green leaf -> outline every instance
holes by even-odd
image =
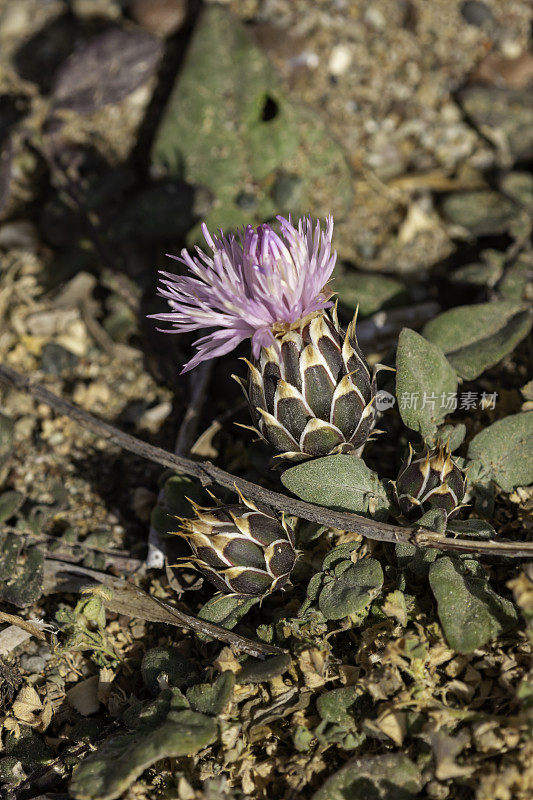
[[[351,554],[358,546],[358,542],[346,542],[333,548],[326,553],[322,563],[322,571],[334,571],[336,575],[344,571],[352,563],[351,558]]]
[[[505,231],[516,216],[520,209],[513,202],[496,191],[488,190],[475,190],[453,193],[444,198],[441,208],[443,215],[449,223],[461,226],[478,235],[495,233]]]
[[[113,800],[123,793],[144,770],[154,763],[164,758],[172,758],[194,754],[214,741],[217,734],[217,728],[215,720],[202,714],[189,710],[174,710],[171,705],[164,722],[154,727],[120,735],[112,734],[97,751],[86,758],[75,771],[69,787],[71,796],[76,800]]]
[[[455,372],[439,347],[431,343],[411,329],[404,328],[400,334],[396,359],[396,391],[400,413],[406,426],[420,433],[424,439],[434,436],[438,424],[442,422],[447,413],[446,402],[442,402],[442,397],[456,392],[458,380]]]
[[[367,317],[383,308],[400,301],[405,293],[405,287],[400,281],[382,275],[369,273],[362,273],[351,270],[335,273],[334,289],[338,296],[340,304],[350,309],[352,313],[358,307],[360,317]]]
[[[529,209],[533,209],[533,175],[529,172],[524,172],[514,171],[504,175],[501,181],[500,185],[503,192],[516,202]]]
[[[414,575],[418,577],[426,577],[428,573],[430,564],[433,563],[439,554],[438,550],[434,548],[420,548],[410,544],[398,543],[395,547],[396,555],[400,569],[407,570]]]
[[[490,367],[498,363],[506,354],[510,353],[527,334],[531,327],[532,316],[530,308],[523,304],[507,300],[453,308],[439,315],[424,326],[423,333],[426,338],[440,347],[458,374],[466,380],[473,380]]]
[[[298,464],[285,471],[280,478],[286,488],[305,501],[337,510],[348,511],[364,515],[383,518],[388,507],[389,503],[385,489],[376,473],[369,469],[361,458],[352,455],[340,454],[316,459]]]
[[[526,302],[530,298],[530,294],[533,279],[532,272],[531,254],[527,253],[520,257],[506,269],[505,273],[498,286],[498,290],[502,297],[508,300],[522,302]]]
[[[371,557],[350,565],[347,569],[340,574],[326,576],[319,597],[318,604],[320,610],[326,619],[333,620],[360,613],[366,608],[379,593],[383,584],[384,576],[380,563]]]
[[[259,600],[258,598],[249,598],[232,595],[226,595],[218,594],[209,599],[204,605],[198,614],[199,618],[219,625],[228,629],[232,629]]]
[[[187,690],[186,696],[193,709],[199,712],[213,716],[220,714],[228,703],[230,701],[235,683],[235,674],[230,671],[224,671],[217,679],[214,683],[200,684],[195,685]]]
[[[13,447],[13,421],[7,416],[0,412],[0,487],[7,473],[9,459],[10,459]]]
[[[503,632],[515,626],[517,622],[517,614],[513,604],[500,596],[488,585],[488,577],[479,564],[473,572],[462,560],[444,556],[437,559],[431,566],[429,572],[429,582],[438,605],[438,615],[448,643],[453,649],[461,653],[469,653],[480,647]]]
[[[481,463],[504,491],[511,491],[516,486],[526,486],[533,483],[533,412],[529,411],[509,416],[492,424],[474,437],[470,443],[468,451],[468,457]]]
[[[237,227],[247,223],[262,222],[281,211],[296,214],[304,209],[319,217],[329,213],[342,217],[353,203],[353,181],[344,153],[315,112],[289,102],[282,89],[277,75],[262,50],[255,45],[241,22],[221,6],[209,5],[203,11],[197,24],[178,78],[157,131],[152,152],[152,166],[158,174],[183,179],[192,184],[207,187],[213,194],[211,209],[202,215],[209,229]]]
[[[423,784],[419,770],[409,758],[401,753],[391,753],[385,755],[357,757],[351,760],[326,781],[318,791],[312,796],[312,800],[408,800],[418,796]]]
[[[240,685],[248,683],[253,684],[261,683],[270,680],[283,674],[288,670],[291,664],[291,658],[289,654],[283,654],[261,661],[253,659],[249,659],[237,675],[237,681]]]
[[[437,431],[433,444],[436,444],[437,440],[441,442],[447,442],[451,452],[453,452],[461,445],[465,438],[466,434],[466,426],[462,423],[456,424],[458,425],[446,424],[441,426]]]
[[[158,677],[165,675],[170,686],[179,687],[186,685],[195,679],[196,670],[192,662],[174,648],[155,647],[147,651],[142,661],[141,668],[142,677],[145,685],[155,695],[159,690]]]
[[[333,722],[345,724],[352,722],[352,717],[346,712],[355,702],[360,693],[358,688],[351,686],[337,688],[327,692],[320,696],[317,700],[317,710],[322,720],[329,722]]]
[[[447,531],[462,537],[485,539],[492,539],[496,538],[496,532],[493,526],[485,520],[473,519],[466,520],[452,520],[448,522]]]
[[[19,492],[12,490],[4,492],[0,496],[0,523],[4,522],[14,515],[21,506],[24,500],[24,495]]]
[[[189,500],[200,503],[205,502],[205,491],[198,480],[179,474],[173,474],[164,483],[162,500],[155,505],[151,515],[151,525],[161,534],[167,534],[175,531],[180,527],[176,517],[194,517],[194,511]],[[190,548],[186,547],[183,552],[188,552]]]
[[[416,525],[442,534],[446,531],[447,523],[447,516],[444,510],[445,509],[436,508],[428,510],[418,521]]]
[[[479,263],[473,263],[465,265],[455,270],[450,277],[451,281],[455,284],[464,284],[472,286],[489,287],[494,287],[503,274],[503,258],[498,261],[492,259]]]
[[[492,141],[498,140],[504,142],[504,146],[515,160],[530,159],[533,146],[533,112],[532,91],[529,85],[512,89],[507,86],[496,86],[491,83],[486,85],[476,84],[469,84],[458,93],[458,100],[466,115],[478,129],[487,132]]]

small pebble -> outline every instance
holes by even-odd
[[[61,345],[53,342],[50,342],[43,346],[41,361],[41,370],[48,374],[55,375],[59,375],[65,371],[71,370],[76,364],[79,357]]]
[[[76,684],[67,691],[67,699],[71,706],[77,711],[84,716],[88,716],[98,711],[100,703],[98,696],[98,691],[99,679],[98,675],[94,675]]]
[[[177,31],[182,25],[186,19],[188,8],[187,0],[133,0],[130,4],[130,11],[134,20],[152,33],[164,37],[169,36]]]
[[[303,189],[303,180],[298,176],[282,172],[277,176],[272,189],[272,196],[275,206],[283,210],[291,210],[297,207],[302,195]]]
[[[20,660],[20,664],[22,668],[27,672],[33,674],[37,673],[39,674],[43,673],[46,664],[45,660],[42,656],[36,655],[22,655]]]
[[[460,10],[463,17],[469,24],[480,27],[493,19],[492,10],[481,0],[466,0],[461,6]]]
[[[352,53],[349,47],[340,43],[334,47],[331,52],[328,64],[328,70],[330,74],[337,77],[345,73],[349,67],[352,61]]]
[[[364,17],[365,22],[377,30],[381,30],[385,27],[386,23],[386,19],[382,12],[377,8],[373,6],[369,6],[365,12]]]

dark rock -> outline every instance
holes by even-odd
[[[195,187],[182,181],[177,180],[163,182],[147,187],[134,196],[121,212],[111,227],[113,236],[120,239],[133,237],[151,241],[157,241],[180,238],[200,219],[208,212],[212,202],[212,194],[202,187]]]
[[[76,364],[78,360],[77,356],[59,344],[53,342],[49,342],[43,347],[41,359],[41,370],[47,374],[58,375],[73,368]]]
[[[283,211],[290,209],[293,211],[300,205],[303,189],[303,181],[299,176],[281,171],[276,178],[272,190],[272,198],[276,207]]]
[[[99,35],[69,57],[59,70],[55,79],[52,93],[55,101],[55,107],[73,110],[84,114],[93,112],[106,105],[118,103],[149,79],[157,67],[162,51],[161,41],[144,30],[128,31],[120,29],[111,29]]]
[[[533,88],[513,89],[503,87],[474,85],[465,88],[459,94],[459,100],[465,113],[476,126],[486,135],[493,133],[495,139],[501,141],[502,134],[512,156],[516,159],[527,159],[533,156]]]
[[[468,23],[477,27],[481,27],[488,22],[492,21],[493,17],[491,9],[485,3],[480,0],[467,0],[462,3],[460,10],[463,17]]]

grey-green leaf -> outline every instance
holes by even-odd
[[[160,759],[194,754],[214,741],[217,734],[217,727],[214,719],[190,710],[174,711],[171,707],[164,722],[156,727],[136,732],[110,736],[96,752],[88,756],[80,765],[75,772],[69,787],[71,796],[77,800],[113,800],[123,793],[146,768]]]
[[[449,223],[466,228],[477,235],[500,232],[506,230],[509,225],[520,211],[516,204],[498,192],[490,190],[473,190],[471,191],[453,193],[444,198],[441,208],[443,215]]]
[[[336,273],[334,284],[335,291],[338,295],[340,303],[353,311],[358,307],[360,317],[366,317],[390,305],[398,303],[406,293],[404,284],[393,278],[377,274],[356,272],[351,269]]]
[[[258,598],[248,598],[231,595],[222,595],[218,594],[209,599],[204,605],[198,614],[199,618],[219,625],[228,629],[232,629],[238,622],[259,600]]]
[[[417,525],[424,528],[444,534],[447,526],[447,517],[444,509],[438,508],[428,510],[418,521]]]
[[[348,708],[353,705],[360,693],[360,690],[353,686],[346,686],[334,689],[323,694],[317,700],[317,710],[322,720],[332,722],[348,724],[351,720],[350,716],[347,712]]]
[[[224,671],[217,679],[214,683],[198,684],[191,687],[186,691],[186,696],[193,709],[199,712],[213,716],[220,714],[228,703],[230,701],[235,683],[235,674],[230,671]]]
[[[476,519],[458,520],[453,519],[447,525],[447,531],[462,537],[485,539],[494,539],[496,536],[496,532],[493,526],[485,520]]]
[[[438,615],[448,643],[453,649],[461,653],[469,653],[480,647],[503,632],[515,626],[517,622],[517,614],[513,604],[500,596],[489,586],[487,576],[480,566],[473,572],[459,559],[444,556],[439,558],[430,566],[429,575],[430,586],[437,601]]]
[[[261,222],[281,211],[297,213],[304,210],[319,216],[329,212],[343,217],[353,201],[353,181],[343,152],[316,113],[290,102],[283,91],[276,73],[262,51],[254,44],[242,23],[221,5],[207,5],[197,24],[175,87],[172,92],[155,138],[152,154],[153,168],[159,173],[206,187],[213,193],[213,205],[202,217],[210,229],[236,227],[248,223]]]
[[[326,781],[318,791],[312,796],[312,800],[407,800],[419,796],[422,781],[419,769],[408,757],[401,753],[390,753],[385,755],[357,757],[351,760]]]
[[[453,308],[439,315],[424,326],[423,333],[426,338],[440,347],[458,374],[466,380],[473,380],[490,367],[498,363],[506,354],[510,353],[527,334],[531,327],[532,316],[530,306],[507,300]]]
[[[449,396],[456,392],[458,382],[456,373],[446,358],[440,347],[432,343],[411,329],[406,328],[400,333],[396,359],[397,374],[396,379],[396,392],[401,416],[406,426],[420,433],[424,439],[430,438],[435,434],[437,425],[441,423],[449,410],[446,405]]]
[[[0,486],[1,486],[7,472],[8,463],[10,458],[13,446],[13,421],[8,417],[0,412]]]
[[[9,490],[0,495],[0,523],[5,521],[15,514],[22,504],[24,500],[24,496],[19,492],[13,490]]]
[[[439,554],[438,550],[434,548],[419,548],[409,544],[399,543],[395,546],[396,555],[400,569],[407,570],[418,577],[426,577],[428,573],[430,564],[433,563]]]
[[[533,412],[529,411],[508,416],[494,423],[475,436],[470,443],[468,451],[468,457],[473,460],[479,461],[489,472],[492,478],[506,491],[510,491],[516,486],[525,486],[533,483]]]
[[[324,584],[319,596],[318,606],[320,610],[326,619],[333,620],[362,612],[380,592],[384,580],[383,571],[379,562],[371,557],[360,561],[350,566],[340,574],[329,576],[324,580]]]
[[[302,463],[288,469],[282,474],[281,479],[285,487],[303,500],[330,508],[381,518],[385,517],[389,504],[385,489],[377,474],[368,468],[362,459],[353,455],[339,454],[324,457]]]
[[[158,679],[162,676],[166,676],[166,680],[170,686],[179,687],[184,686],[194,679],[196,671],[192,662],[174,648],[155,647],[147,651],[142,661],[141,672],[145,686],[155,694],[159,689]]]
[[[291,664],[291,658],[289,654],[282,654],[260,661],[253,659],[249,659],[237,675],[237,683],[242,684],[250,683],[253,684],[261,683],[283,674],[288,670]]]

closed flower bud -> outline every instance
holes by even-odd
[[[195,568],[221,592],[253,597],[262,597],[289,584],[296,557],[293,532],[284,517],[280,523],[268,509],[259,507],[241,496],[242,503],[208,508],[193,504],[197,517],[190,519],[181,519],[182,527],[178,534],[187,540],[195,556],[184,561]]]
[[[452,459],[448,444],[440,444],[432,451],[427,450],[421,454],[417,454],[410,448],[409,458],[402,466],[396,482],[396,496],[401,511],[406,518],[412,521],[420,519],[427,511],[435,509],[444,509],[448,519],[454,517],[462,506],[466,488],[466,479],[462,471]]]
[[[241,382],[247,396],[254,421],[261,436],[284,458],[295,460],[355,451],[366,442],[374,426],[376,382],[357,343],[354,318],[346,332],[342,332],[334,309],[330,319],[326,312],[319,312],[284,330],[280,329],[273,344],[263,349],[254,363],[248,362],[249,372],[248,386]]]

